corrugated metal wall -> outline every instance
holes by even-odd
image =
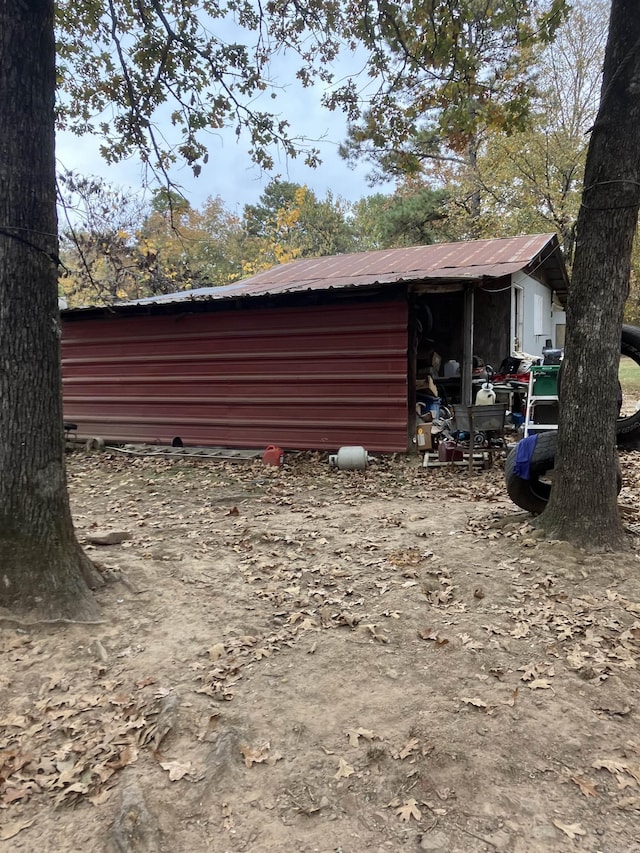
[[[260,448],[272,443],[290,449],[334,449],[347,444],[361,444],[373,451],[403,451],[407,449],[407,333],[408,311],[406,300],[350,301],[337,304],[229,309],[184,314],[184,306],[176,306],[176,314],[97,318],[70,317],[63,320],[64,419],[78,422],[78,435],[118,441],[171,443],[178,436],[185,445],[198,445]]]

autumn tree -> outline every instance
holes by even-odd
[[[555,478],[550,500],[540,522],[547,534],[593,547],[620,547],[624,542],[624,533],[617,505],[616,472],[617,467],[616,434],[618,368],[623,311],[629,288],[630,262],[640,203],[640,138],[637,131],[640,120],[640,20],[634,0],[612,0],[600,103],[594,126],[591,131],[580,210],[576,228],[576,250],[567,310],[567,330]]]
[[[456,228],[462,237],[479,236],[482,194],[478,174],[478,162],[487,132],[510,133],[525,126],[534,92],[535,51],[550,40],[564,17],[563,0],[553,0],[540,10],[535,2],[495,3],[484,0],[463,0],[459,3],[429,4],[380,4],[359,23],[359,35],[372,52],[374,66],[383,84],[363,110],[355,111],[349,98],[355,85],[352,81],[332,95],[334,102],[344,97],[351,108],[352,120],[347,141],[341,148],[342,155],[353,161],[365,158],[373,165],[372,178],[420,178],[431,187],[459,186],[458,194],[450,197],[459,221],[464,215],[465,227]]]
[[[574,231],[579,208],[589,132],[597,112],[610,4],[609,0],[578,0],[572,6],[568,17],[557,30],[554,43],[542,50],[535,60],[536,90],[526,128],[507,134],[488,132],[478,161],[477,177],[483,197],[482,236],[507,236],[524,233],[541,233],[552,230],[558,233],[567,263],[572,262],[575,238]]]
[[[315,193],[304,186],[274,179],[265,188],[257,204],[245,206],[242,223],[246,238],[244,244],[244,269],[246,274],[252,274],[275,265],[301,258],[317,257],[354,251],[356,247],[355,235],[349,220],[349,206],[329,193],[322,199],[318,199]]]
[[[155,196],[151,211],[136,234],[136,248],[139,287],[145,296],[201,287],[226,285],[237,280],[243,276],[243,255],[245,238],[239,218],[227,210],[221,198],[208,197],[201,208],[195,209],[183,199],[177,199],[170,205],[160,203],[166,191],[162,190]]]
[[[145,202],[136,194],[110,185],[102,179],[83,176],[65,171],[58,175],[58,195],[61,212],[60,245],[62,272],[60,279],[60,291],[69,305],[110,304],[119,299],[144,295],[140,290],[139,264],[136,255],[135,236],[144,221],[146,210]]]

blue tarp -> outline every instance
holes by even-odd
[[[535,449],[538,437],[536,433],[521,440],[517,445],[516,454],[513,471],[515,475],[525,480],[530,480],[530,467],[531,459]]]

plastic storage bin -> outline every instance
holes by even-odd
[[[532,368],[533,378],[533,395],[537,397],[544,396],[557,396],[557,382],[559,370],[559,366],[544,366]]]

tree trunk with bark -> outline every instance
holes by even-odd
[[[0,0],[0,279],[0,605],[15,612],[35,611],[44,616],[88,618],[98,610],[88,585],[98,585],[99,576],[77,543],[72,524],[65,474],[60,365],[60,325],[57,301],[57,231],[54,134],[55,62],[53,0]]]
[[[638,219],[640,196],[640,21],[636,0],[613,0],[605,59],[600,108],[592,130],[586,165],[581,207],[577,221],[575,257],[567,310],[567,330],[555,478],[548,506],[539,521],[548,536],[567,539],[589,548],[618,548],[624,545],[625,537],[617,506],[616,481],[617,459],[615,424],[617,414],[618,370],[623,310],[629,287],[631,250]]]

